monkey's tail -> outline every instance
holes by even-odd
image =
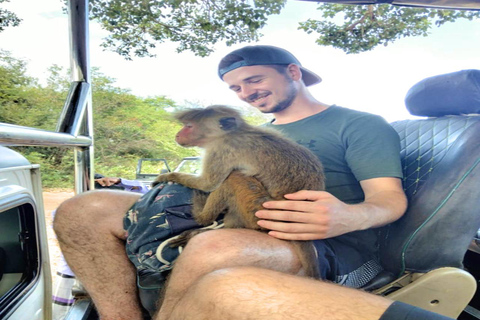
[[[312,241],[291,241],[292,245],[295,247],[295,251],[297,251],[298,256],[302,266],[305,272],[306,276],[316,279],[320,279],[320,270],[318,260],[317,252],[315,249]]]

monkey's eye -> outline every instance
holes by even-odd
[[[187,123],[183,126],[187,128],[192,128],[193,126],[193,124],[191,123]]]

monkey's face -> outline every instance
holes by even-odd
[[[177,134],[175,139],[178,144],[185,147],[191,147],[196,146],[200,147],[204,144],[205,136],[198,124],[199,123],[193,122],[187,122]]]
[[[262,66],[248,66],[235,69],[225,74],[223,78],[225,82],[229,85],[230,89],[234,91],[241,100],[245,101],[262,112],[265,113],[272,113],[279,112],[290,106],[297,95],[298,89],[294,80],[301,80],[301,74],[290,74],[288,70],[286,74],[281,74],[276,70],[270,67]]]

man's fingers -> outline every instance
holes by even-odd
[[[102,179],[95,179],[95,183],[96,182],[102,186],[105,186],[105,181]]]
[[[284,195],[285,198],[291,200],[313,201],[321,200],[321,199],[329,197],[330,195],[329,193],[322,191],[306,190],[302,190],[297,192],[289,194]]]
[[[287,201],[282,200],[278,201],[270,201],[263,203],[263,207],[270,210],[274,209],[279,210],[291,211],[302,212],[308,212],[311,210],[312,202],[300,201],[295,201],[291,200]]]
[[[292,222],[309,223],[318,223],[316,216],[308,213],[295,211],[270,210],[260,210],[255,213],[256,217],[261,219],[272,220]]]
[[[311,240],[324,239],[325,237],[319,234],[315,233],[303,233],[299,234],[291,233],[286,233],[275,231],[271,231],[267,233],[273,237],[284,240],[297,240],[304,241]]]
[[[302,223],[292,223],[275,221],[267,220],[258,220],[258,225],[266,229],[274,231],[278,231],[288,233],[321,233],[326,232],[327,228],[323,225],[318,225]]]

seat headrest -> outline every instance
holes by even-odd
[[[430,77],[425,79],[417,83],[408,91],[405,99],[405,103],[408,110],[412,115],[434,117],[438,117],[447,115],[480,114],[480,70],[471,69]]]

